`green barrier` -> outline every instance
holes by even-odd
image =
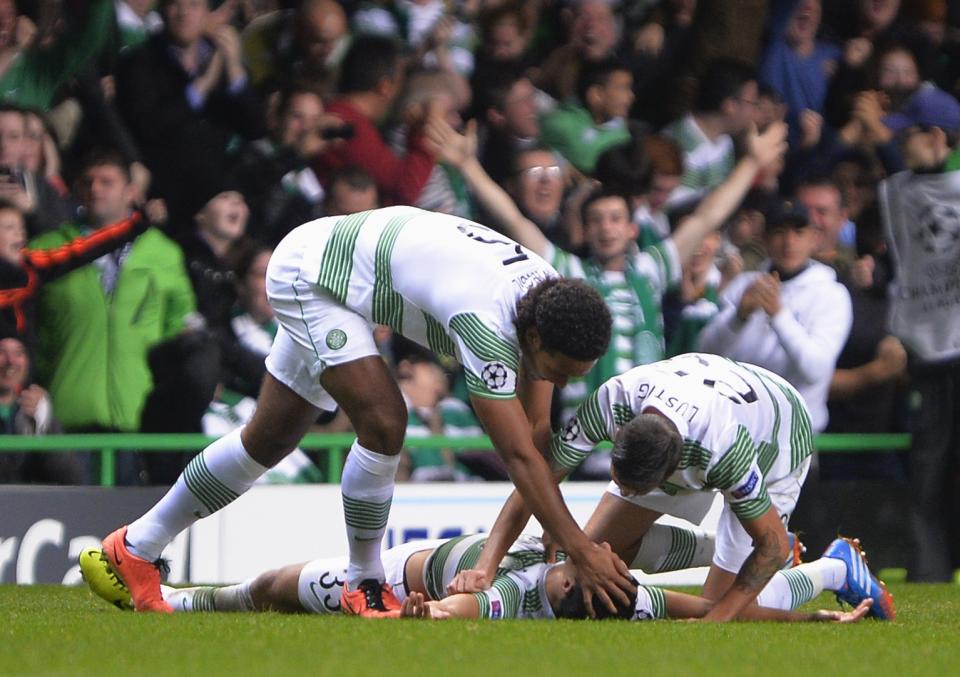
[[[162,452],[199,450],[218,438],[199,434],[159,434],[117,433],[113,434],[74,434],[39,436],[0,435],[0,452],[44,452],[99,451],[101,459],[100,482],[101,486],[114,486],[116,452],[122,451]],[[822,453],[848,453],[893,452],[909,449],[911,437],[907,434],[824,434],[815,437],[815,447]],[[306,450],[328,450],[328,480],[332,483],[339,483],[344,458],[355,438],[352,433],[312,433],[305,436],[299,447]],[[489,437],[451,437],[435,436],[423,438],[410,438],[405,441],[406,447],[432,449],[443,448],[493,450]]]

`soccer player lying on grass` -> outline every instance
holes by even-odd
[[[490,588],[480,593],[454,593],[449,589],[455,574],[474,565],[487,540],[484,534],[442,540],[410,542],[390,549],[382,555],[387,579],[401,603],[402,617],[503,619],[508,618],[588,618],[581,587],[572,576],[574,568],[566,562],[547,563],[544,543],[536,537],[521,535],[502,561]],[[856,540],[836,539],[821,559],[776,574],[759,597],[760,606],[748,606],[739,617],[745,620],[855,622],[866,615],[871,605],[869,581],[873,581]],[[175,588],[162,585],[163,598],[176,611],[266,611],[327,614],[339,614],[347,566],[346,557],[316,560],[271,571],[233,586]],[[698,618],[708,613],[712,605],[704,598],[639,584],[636,597],[629,605],[618,604],[618,617],[625,619]],[[87,549],[80,555],[80,568],[93,593],[122,609],[132,609],[130,596],[99,549]],[[836,591],[838,599],[855,606],[853,612],[823,611],[800,613],[791,610],[817,596],[825,589]],[[604,606],[597,607],[598,617],[610,617]],[[654,525],[652,531],[666,527]]]

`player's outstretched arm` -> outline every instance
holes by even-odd
[[[859,621],[867,614],[872,604],[872,599],[868,598],[860,603],[855,609],[848,611],[819,610],[811,613],[761,607],[753,603],[749,604],[737,615],[736,620],[779,622],[825,622],[850,623]],[[666,606],[667,617],[671,619],[699,619],[705,617],[713,606],[710,601],[698,596],[669,590],[663,590]]]
[[[705,237],[728,219],[747,193],[758,171],[770,165],[783,155],[787,147],[786,138],[787,126],[783,123],[776,123],[769,126],[761,135],[754,128],[749,131],[747,140],[748,154],[741,159],[727,178],[703,199],[693,213],[682,220],[672,238],[682,263],[687,261],[698,248]]]
[[[755,519],[741,520],[741,524],[753,540],[754,550],[743,564],[730,588],[704,617],[706,621],[724,622],[736,618],[746,606],[752,602],[773,576],[781,567],[790,550],[787,533],[775,509],[771,506],[765,513]]]
[[[586,536],[571,516],[546,462],[533,444],[530,424],[519,401],[515,399],[495,400],[472,396],[471,400],[478,415],[499,454],[503,458],[512,480],[527,507],[562,547],[576,568],[588,611],[593,615],[592,603],[594,595],[614,613],[616,609],[610,597],[615,597],[626,604],[635,586],[628,569],[621,559],[607,547],[595,544]]]
[[[444,620],[455,618],[475,619],[480,618],[480,606],[474,594],[455,594],[438,601],[427,600],[423,594],[418,592],[411,592],[401,605],[401,618],[417,618],[433,620]]]

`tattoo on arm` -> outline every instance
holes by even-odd
[[[783,562],[777,547],[778,542],[777,533],[773,528],[761,533],[761,537],[756,540],[754,550],[742,566],[734,582],[733,587],[748,593],[758,592],[782,566]]]

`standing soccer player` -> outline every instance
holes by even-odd
[[[624,563],[614,553],[590,541],[572,518],[534,441],[546,448],[549,438],[549,410],[553,387],[586,373],[608,346],[611,318],[601,298],[583,282],[558,279],[554,270],[539,257],[488,228],[466,220],[406,207],[394,207],[310,222],[292,231],[275,250],[267,271],[267,293],[281,327],[267,359],[267,373],[251,423],[208,446],[189,465],[170,491],[146,515],[106,537],[103,548],[113,568],[129,587],[137,610],[171,611],[160,592],[160,577],[155,563],[164,547],[183,529],[229,504],[296,446],[322,409],[342,408],[358,433],[343,470],[342,492],[350,554],[344,610],[364,616],[398,615],[400,607],[385,580],[380,554],[408,414],[398,387],[380,356],[372,336],[371,323],[382,324],[440,354],[454,356],[463,364],[472,404],[527,504],[567,551],[578,570],[588,601],[593,593],[610,609],[613,598],[625,600],[635,586]]]
[[[786,524],[796,504],[809,467],[813,441],[809,415],[798,392],[781,378],[761,368],[706,354],[692,353],[633,369],[610,379],[588,397],[550,444],[555,474],[560,479],[578,466],[600,441],[613,441],[611,484],[584,530],[597,542],[607,542],[627,562],[631,562],[651,524],[664,513],[699,523],[711,506],[715,489],[726,498],[717,531],[714,555],[702,595],[716,603],[704,618],[723,622],[736,617],[757,595],[780,568],[791,549]],[[475,570],[461,577],[461,589],[483,587],[492,577],[498,555],[514,540],[530,515],[516,491],[506,503]]]

